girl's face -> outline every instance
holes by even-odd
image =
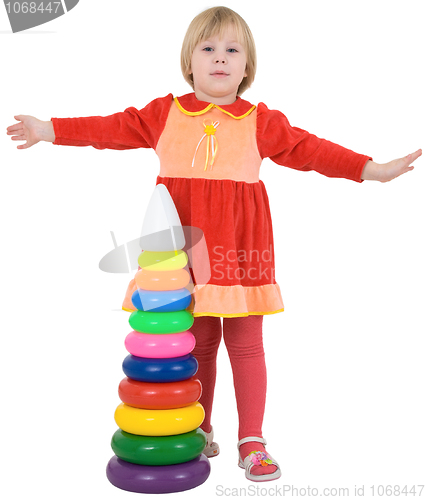
[[[197,99],[218,104],[231,104],[236,100],[238,88],[243,78],[247,76],[246,71],[246,56],[244,48],[237,40],[235,32],[233,28],[229,26],[220,40],[218,35],[203,41],[196,46],[192,55],[190,72],[193,76],[195,94]]]

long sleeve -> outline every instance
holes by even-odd
[[[124,111],[107,116],[96,116],[77,118],[52,118],[55,135],[54,145],[82,146],[91,146],[97,149],[114,149],[119,150],[139,148],[155,148],[164,128],[173,98],[172,93],[165,97],[156,99],[140,110],[133,107],[128,108]]]
[[[277,164],[303,171],[314,170],[326,176],[344,178],[358,182],[362,182],[361,175],[366,162],[373,159],[368,156],[356,153],[339,145],[318,137],[300,128],[292,127],[284,114],[278,111],[268,109],[264,103],[260,103],[258,107],[257,120],[257,143],[259,152],[262,159],[268,157]]]

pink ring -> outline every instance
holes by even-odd
[[[168,334],[161,335],[144,333],[133,331],[128,334],[125,340],[125,346],[128,352],[134,356],[150,358],[169,358],[182,356],[191,352],[195,345],[195,336],[188,330],[180,333]]]

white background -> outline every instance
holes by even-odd
[[[5,133],[15,114],[29,114],[44,120],[56,117],[106,115],[134,106],[140,109],[153,99],[170,93],[181,95],[192,91],[180,74],[180,48],[188,24],[195,15],[214,4],[197,1],[82,0],[68,15],[26,32],[12,34],[4,8],[0,6],[1,102],[0,120],[1,210],[1,421],[2,489],[10,499],[45,498],[129,498],[130,493],[116,489],[106,480],[105,467],[112,454],[110,440],[117,427],[112,416],[119,401],[117,393],[125,351],[123,341],[130,329],[121,305],[130,276],[101,273],[97,263],[112,247],[111,230],[119,245],[137,237],[160,166],[153,150],[116,151],[61,147],[43,143],[21,152]],[[270,198],[276,245],[276,278],[282,289],[286,312],[264,318],[264,338],[268,370],[268,398],[263,430],[270,452],[281,464],[283,478],[265,486],[350,488],[364,486],[368,498],[370,485],[426,485],[425,326],[425,162],[423,156],[415,162],[415,170],[387,184],[330,179],[315,173],[296,172],[265,160],[260,171]],[[245,18],[255,37],[259,60],[257,78],[242,98],[284,111],[290,123],[383,163],[426,147],[424,1],[261,1],[229,1],[225,3]],[[212,421],[222,454],[211,461],[212,471],[207,483],[175,498],[215,497],[224,488],[248,488],[251,484],[237,466],[237,416],[229,360],[222,344],[219,354],[217,389]]]

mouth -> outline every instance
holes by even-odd
[[[223,71],[216,71],[212,73],[211,72],[211,76],[219,78],[222,78],[228,76],[230,75],[228,74]]]

